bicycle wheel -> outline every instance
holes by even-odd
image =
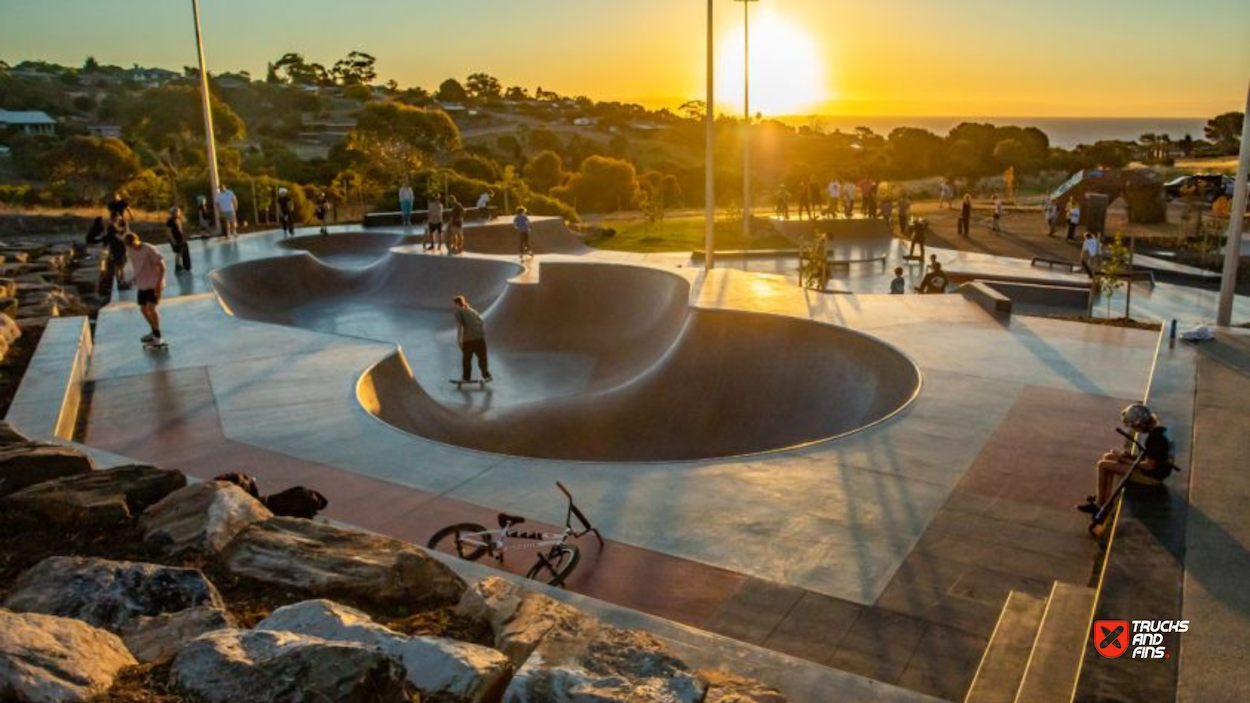
[[[527,578],[544,582],[548,584],[557,586],[562,585],[565,580],[572,572],[579,562],[580,554],[578,546],[570,544],[559,544],[552,547],[545,557],[541,557],[527,573]]]
[[[458,523],[440,529],[428,540],[427,545],[429,549],[456,556],[471,561],[476,561],[488,552],[487,544],[492,537],[488,534],[477,534],[487,532],[487,528],[479,524],[473,523]],[[462,541],[462,534],[471,536],[471,542]]]

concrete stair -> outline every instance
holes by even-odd
[[[1055,581],[1049,596],[1042,598],[1014,592],[1010,593],[972,684],[964,703],[1068,703],[1072,701],[1085,650],[1097,596],[1095,589]]]
[[[1046,609],[1048,599],[1012,591],[1007,599],[965,699],[965,703],[1013,703],[1028,664],[1031,652]]]

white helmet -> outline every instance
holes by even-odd
[[[1149,407],[1142,403],[1133,403],[1123,409],[1122,414],[1122,421],[1125,426],[1136,430],[1145,429],[1156,417]]]
[[[286,195],[288,192],[287,188],[281,186],[278,190],[278,194],[281,195]]]

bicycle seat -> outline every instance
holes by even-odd
[[[505,529],[510,526],[520,524],[525,522],[524,518],[520,516],[511,515],[504,513],[500,513],[498,516],[498,523],[500,527]]]

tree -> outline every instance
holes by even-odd
[[[563,165],[560,156],[551,150],[544,150],[538,154],[526,164],[523,172],[525,181],[533,191],[543,194],[546,194],[563,183],[567,175],[563,169]]]
[[[98,71],[100,66],[96,59],[92,56],[87,56],[82,67],[82,72],[87,73]]]
[[[141,168],[139,159],[129,147],[119,139],[84,136],[71,136],[42,157],[42,174],[47,180],[64,183],[74,189],[76,197],[82,202],[98,201],[108,192],[117,188],[138,173]]]
[[[504,92],[504,98],[513,101],[524,101],[529,99],[528,93],[524,88],[517,86],[511,86]]]
[[[346,86],[371,84],[376,79],[376,72],[374,68],[377,59],[371,55],[358,51],[351,51],[346,58],[336,62],[330,72],[340,85]]]
[[[306,62],[301,54],[291,52],[283,55],[278,61],[273,63],[271,73],[277,81],[309,86],[316,85],[331,85],[333,81],[328,71],[320,64]]]
[[[640,191],[635,167],[630,162],[603,156],[592,156],[583,161],[578,172],[573,174],[566,185],[552,189],[551,195],[573,205],[581,212],[609,212],[637,207]]]
[[[945,144],[940,137],[924,129],[900,127],[891,131],[888,137],[889,148],[899,176],[904,177],[931,175],[939,171]]]
[[[373,102],[365,105],[358,118],[355,128],[348,134],[347,147],[362,157],[368,174],[379,181],[397,180],[433,161],[435,154],[456,149],[460,144],[459,130],[444,111],[428,110],[393,102]]]
[[[497,182],[502,176],[502,172],[498,165],[493,161],[481,156],[471,154],[467,154],[454,160],[451,165],[454,171],[467,177],[489,183]]]
[[[1210,119],[1204,128],[1204,133],[1207,139],[1223,154],[1237,154],[1240,147],[1240,137],[1243,129],[1245,114],[1240,112],[1227,112]]]
[[[465,86],[469,94],[476,99],[483,100],[499,99],[502,94],[502,88],[500,82],[495,78],[487,74],[479,72],[468,76]]]
[[[562,150],[563,146],[558,135],[550,130],[540,127],[530,131],[527,138],[527,145],[531,151],[539,151],[548,150],[559,152]]]
[[[195,87],[181,85],[168,85],[143,92],[129,108],[123,129],[128,138],[143,142],[154,149],[180,148],[203,138],[203,121],[200,95]],[[240,117],[227,105],[215,96],[210,94],[210,102],[213,119],[214,136],[218,142],[225,143],[244,138],[246,134],[246,127]]]
[[[695,120],[701,120],[705,118],[706,114],[706,102],[702,100],[690,100],[681,105],[678,110],[685,118]]]
[[[441,102],[462,102],[468,100],[468,94],[464,87],[457,81],[452,78],[448,78],[441,83],[435,95],[436,99]]]

